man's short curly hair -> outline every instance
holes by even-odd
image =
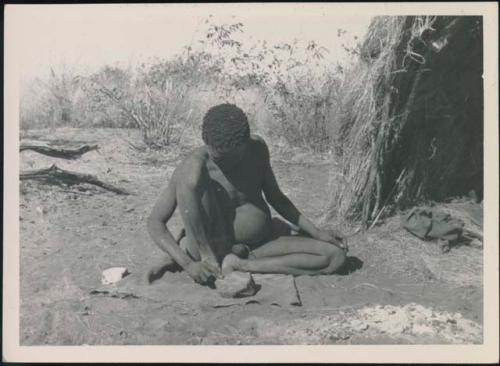
[[[205,143],[219,151],[228,151],[235,148],[249,139],[250,134],[250,130],[247,116],[240,108],[233,104],[220,104],[209,109],[203,118],[202,133],[202,138]]]

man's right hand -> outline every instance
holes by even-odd
[[[207,283],[210,277],[221,278],[222,276],[220,269],[215,265],[204,261],[198,262],[192,261],[185,269],[186,271],[193,280],[198,283],[203,284]]]
[[[329,243],[333,244],[347,252],[348,250],[347,240],[346,240],[345,236],[338,231],[333,229],[328,229],[326,230],[319,230],[314,237],[315,239]]]

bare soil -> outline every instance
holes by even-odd
[[[350,237],[350,270],[340,275],[296,278],[296,284],[303,306],[276,306],[256,303],[219,308],[205,306],[200,290],[183,272],[166,274],[161,280],[170,291],[162,302],[140,297],[119,298],[91,295],[90,291],[100,285],[102,270],[123,265],[135,276],[141,276],[153,260],[162,254],[148,237],[145,220],[161,189],[167,182],[177,163],[200,140],[187,136],[182,147],[174,147],[162,152],[143,149],[138,131],[109,129],[66,129],[31,131],[23,136],[23,141],[66,147],[78,147],[82,144],[98,144],[101,150],[90,152],[73,161],[47,157],[31,151],[21,152],[21,170],[45,168],[55,163],[61,168],[77,172],[94,174],[102,180],[135,193],[125,197],[87,184],[69,187],[45,184],[34,181],[22,181],[20,188],[20,265],[21,306],[20,345],[208,344],[369,344],[482,343],[483,302],[482,279],[482,244],[455,247],[443,254],[436,243],[422,241],[402,229],[396,216],[369,231]],[[319,223],[336,175],[335,163],[322,157],[272,146],[273,166],[283,190],[307,216]],[[176,234],[182,227],[177,212],[169,226]],[[453,204],[442,205],[452,210]]]

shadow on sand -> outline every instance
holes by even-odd
[[[337,274],[342,275],[348,275],[362,268],[364,262],[357,257],[353,256],[348,256],[344,264],[337,272]]]

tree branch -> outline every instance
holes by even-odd
[[[68,185],[73,185],[81,183],[86,183],[101,187],[102,188],[120,195],[129,195],[130,193],[122,189],[107,183],[100,181],[96,176],[67,171],[59,168],[54,164],[50,168],[34,170],[20,172],[20,180],[34,179],[43,181],[49,183],[55,183],[59,184],[64,183]]]
[[[98,145],[85,145],[77,149],[72,149],[54,148],[46,146],[34,145],[24,144],[20,144],[20,152],[27,150],[31,150],[41,154],[53,157],[62,158],[71,160],[79,158],[84,154],[90,151],[97,150],[99,149]]]

